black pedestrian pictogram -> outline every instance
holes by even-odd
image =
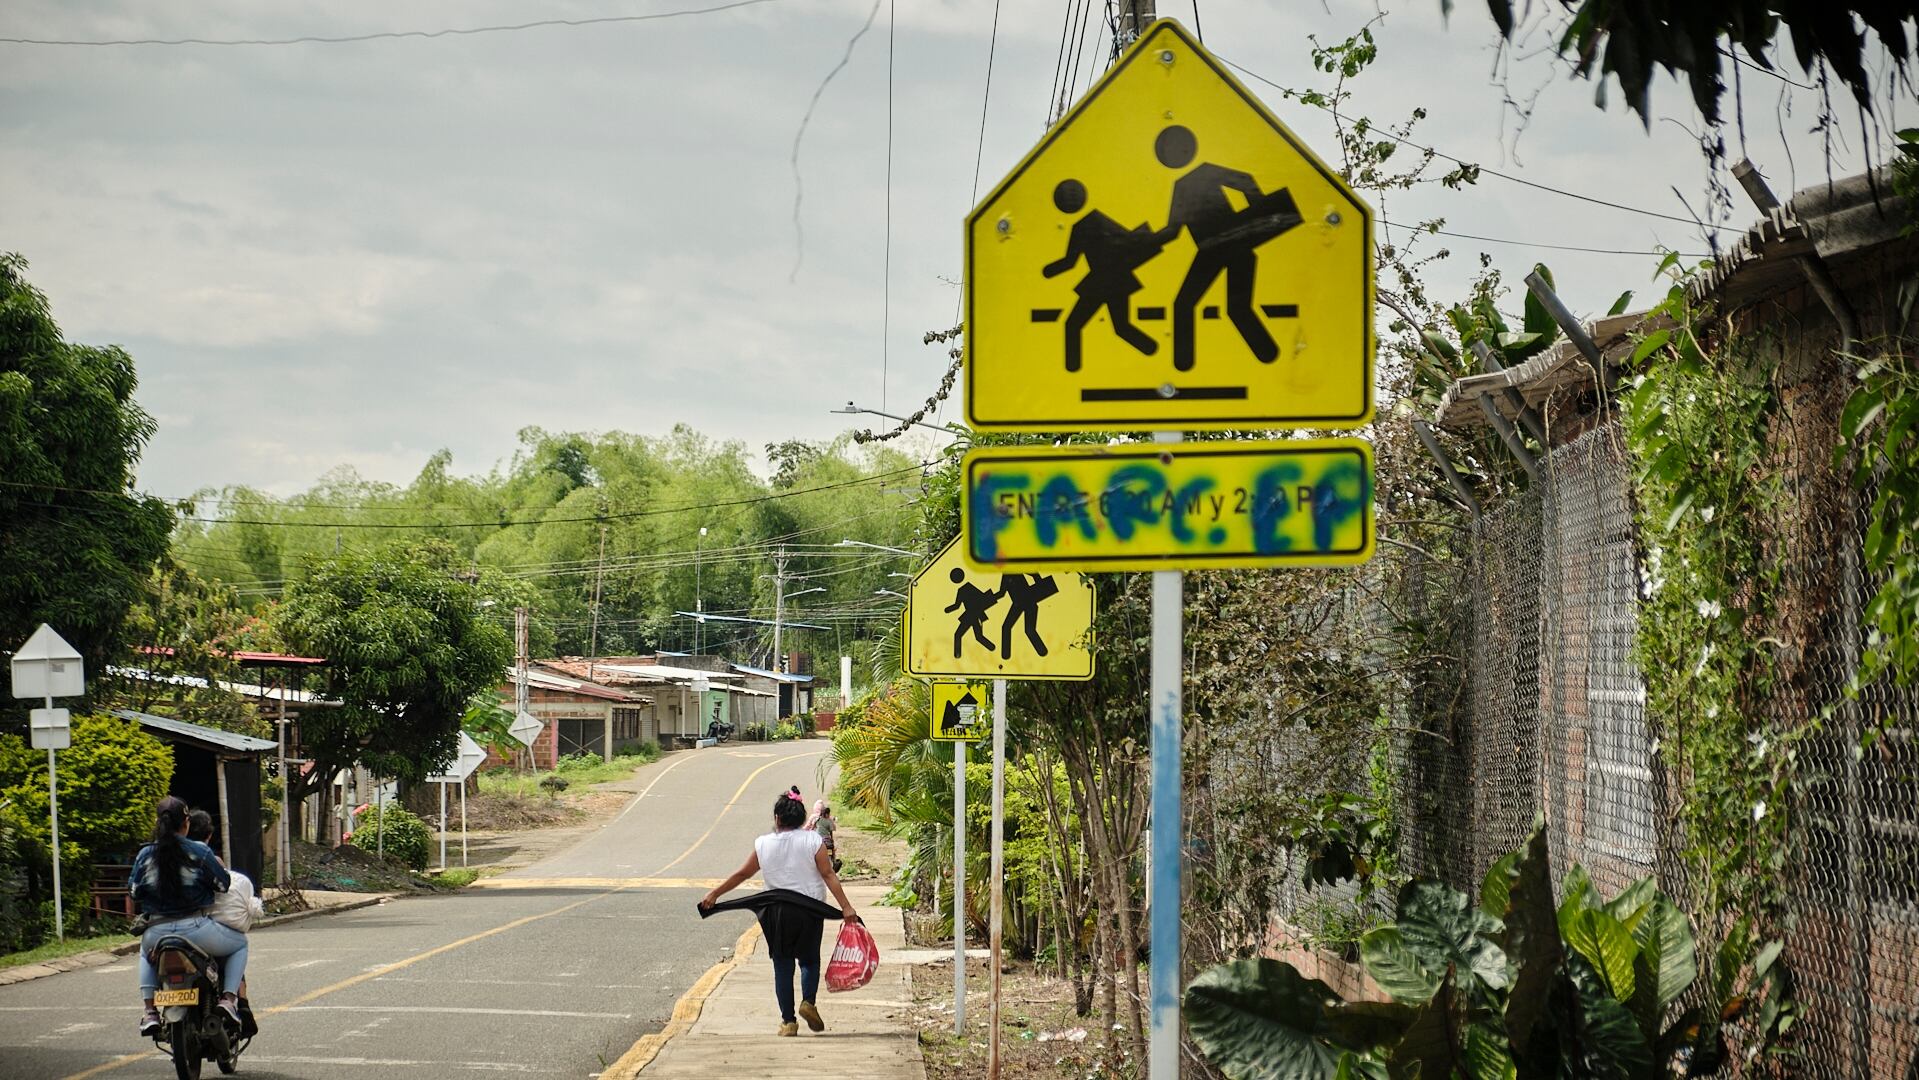
[[[955,566],[950,573],[950,581],[959,586],[953,603],[944,609],[946,613],[960,612],[953,640],[953,654],[955,659],[960,659],[964,639],[969,630],[976,641],[990,653],[994,651],[994,644],[982,633],[987,614],[1000,598],[1001,593],[982,590],[966,581],[965,569]]]
[[[1048,650],[1037,629],[1039,604],[1060,592],[1053,576],[1017,574],[1002,575],[998,594],[1007,598],[1010,604],[1001,624],[1001,658],[1011,658],[1014,629],[1023,621],[1025,636],[1037,655],[1043,657],[1047,655]]]
[[[1130,317],[1130,297],[1143,287],[1132,271],[1159,254],[1164,240],[1144,222],[1130,230],[1095,208],[1075,222],[1069,234],[1067,250],[1061,258],[1043,267],[1042,274],[1050,278],[1069,271],[1083,258],[1088,269],[1074,288],[1079,298],[1065,320],[1065,370],[1080,370],[1083,328],[1103,306],[1108,311],[1114,332],[1143,355],[1154,355],[1159,344],[1133,324]],[[1054,204],[1063,214],[1076,214],[1086,206],[1087,192],[1079,180],[1065,179],[1054,188]]]
[[[1252,302],[1258,267],[1256,248],[1302,222],[1289,190],[1262,192],[1250,174],[1205,161],[1183,174],[1174,182],[1167,226],[1159,235],[1160,243],[1171,242],[1183,228],[1190,234],[1197,249],[1173,304],[1175,369],[1186,372],[1194,367],[1194,318],[1196,306],[1214,280],[1226,275],[1226,313],[1257,360],[1268,364],[1277,359],[1279,348],[1261,320]],[[1162,129],[1155,141],[1155,156],[1168,169],[1184,169],[1197,157],[1197,140],[1191,130],[1178,124]],[[1239,191],[1248,202],[1245,210],[1235,210],[1226,192]]]

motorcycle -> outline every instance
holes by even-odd
[[[154,1033],[155,1044],[170,1053],[179,1080],[198,1080],[204,1060],[213,1060],[223,1075],[236,1072],[239,1058],[257,1029],[252,1023],[252,1014],[243,998],[241,1005],[242,1024],[236,1025],[218,1005],[220,983],[219,962],[182,937],[168,936],[157,942],[153,957],[160,983],[153,1000],[165,1023]]]
[[[734,728],[731,723],[718,720],[710,722],[706,732],[706,737],[712,739],[717,743],[724,743],[731,739],[734,733]]]

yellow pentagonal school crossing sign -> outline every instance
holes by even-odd
[[[917,677],[999,678],[1045,680],[1088,680],[1094,673],[1091,633],[1095,598],[1091,580],[1074,571],[1030,574],[973,571],[963,563],[958,537],[917,574],[909,586],[905,618],[905,669]]]
[[[1152,26],[967,219],[965,406],[967,421],[977,429],[1043,430],[1287,427],[1352,428],[1373,416],[1373,257],[1371,209],[1178,25],[1163,19]]]

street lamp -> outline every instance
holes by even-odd
[[[844,547],[859,547],[872,549],[903,556],[915,558],[919,557],[917,552],[899,548],[850,539],[842,539],[833,546]]]
[[[893,590],[885,589],[878,589],[874,591],[874,595],[883,595],[895,597],[902,599],[909,599],[906,595]]]
[[[878,416],[904,424],[909,424],[928,428],[953,437],[965,437],[971,433],[957,425],[935,425],[885,412],[856,406],[853,402],[849,401],[845,407],[829,411],[837,414],[852,415],[864,414]]]

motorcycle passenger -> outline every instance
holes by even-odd
[[[231,877],[209,846],[188,838],[188,806],[172,795],[158,802],[153,841],[138,851],[128,880],[131,898],[150,921],[143,934],[139,955],[139,982],[145,1005],[139,1033],[151,1037],[164,1023],[153,1002],[160,980],[151,954],[165,937],[178,936],[221,962],[222,990],[217,1004],[237,1026],[240,1022],[238,992],[245,974],[248,940],[246,935],[212,919],[206,911],[229,886]]]
[[[257,896],[251,879],[240,871],[229,869],[230,883],[226,891],[218,895],[206,912],[213,920],[242,933],[247,933],[254,921],[265,914],[263,903]],[[194,809],[189,812],[188,838],[211,847],[213,826],[210,814],[204,810]],[[243,1035],[251,1035],[258,1027],[252,1022],[247,981],[243,979],[239,988]]]

